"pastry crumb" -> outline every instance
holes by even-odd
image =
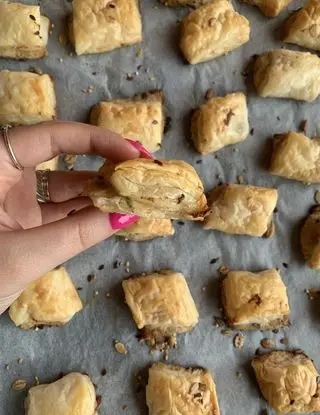
[[[275,348],[275,342],[271,339],[265,338],[263,339],[262,339],[260,343],[263,348],[267,349],[271,349]]]
[[[234,347],[238,349],[243,348],[245,339],[243,334],[239,333],[234,337]]]
[[[27,381],[23,379],[16,379],[11,385],[11,389],[14,391],[21,391],[25,389],[26,389],[27,385]]]
[[[227,266],[223,265],[222,265],[218,268],[218,272],[223,276],[227,276],[230,270]]]
[[[232,335],[233,333],[234,332],[230,329],[225,329],[221,331],[221,334],[226,335]]]
[[[35,376],[35,381],[34,383],[37,387],[40,383],[38,376]]]
[[[127,349],[123,343],[117,340],[116,340],[114,344],[114,346],[117,352],[123,355],[127,355],[128,354],[128,350]]]
[[[30,66],[29,71],[35,73],[39,75],[42,75],[43,73],[42,69],[41,69],[38,67],[31,67]]]
[[[237,179],[237,180],[239,184],[244,184],[244,180],[243,176],[239,175],[238,174]]]

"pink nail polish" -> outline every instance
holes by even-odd
[[[136,141],[129,139],[127,139],[128,142],[138,150],[140,151],[140,154],[141,158],[153,159],[153,155],[139,143]]]
[[[122,229],[134,223],[139,220],[140,217],[135,215],[129,214],[110,213],[109,216],[110,223],[113,230],[117,230]]]

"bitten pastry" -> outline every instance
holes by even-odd
[[[308,184],[313,183],[320,183],[320,139],[318,136],[311,139],[300,133],[292,132],[284,134],[276,135],[273,142],[273,152],[271,161],[270,172],[275,175],[295,180],[301,181]]]
[[[320,411],[320,385],[316,382],[319,374],[311,359],[306,356],[301,350],[295,351],[283,351],[277,350],[257,357],[251,362],[262,394],[272,408],[281,413],[289,413],[293,412],[302,413],[311,413]]]
[[[305,7],[293,13],[287,20],[284,25],[284,42],[296,44],[303,47],[316,50],[320,50],[320,4],[319,0],[310,0]]]
[[[315,205],[310,214],[307,218],[302,228],[300,237],[300,241],[303,254],[310,268],[316,269],[320,269],[320,205]]]
[[[227,276],[222,283],[222,301],[226,317],[229,325],[238,330],[266,330],[277,329],[288,325],[290,312],[286,287],[281,278],[279,272],[275,269],[271,269],[256,273],[245,271],[229,271]]]
[[[5,70],[0,71],[0,125],[36,124],[37,123],[54,119],[56,115],[56,102],[54,82],[48,74],[40,75],[29,72],[13,72]]]
[[[167,365],[159,362],[152,365],[149,371],[149,377],[148,384],[146,388],[146,399],[150,415],[169,415],[173,414],[186,415],[220,415],[215,383],[211,375],[207,370],[199,368],[184,368],[180,366]]]
[[[142,41],[142,24],[139,9],[139,0],[106,0],[102,1],[90,0],[73,0],[73,13],[72,20],[70,24],[70,37],[75,46],[75,50],[77,55],[107,52],[121,47],[131,45]]]
[[[123,162],[111,168],[106,162],[100,171],[101,177],[85,189],[84,194],[89,196],[97,208],[104,212],[132,213],[145,218],[154,219],[177,219],[202,220],[208,210],[204,189],[200,179],[193,167],[182,161],[176,161],[141,159],[136,159]]]
[[[28,286],[26,289],[10,307],[9,312],[10,317],[17,326],[24,329],[29,329],[38,325],[64,325],[69,322],[74,315],[83,308],[82,303],[74,286],[65,268],[61,267],[46,274]]]
[[[25,414],[28,415],[88,415],[95,415],[97,405],[95,388],[92,382],[88,376],[78,373],[71,373],[58,380],[49,384],[40,384],[29,389],[27,397],[25,401]]]
[[[254,66],[254,84],[259,95],[263,97],[268,97],[285,98],[306,101],[313,101],[320,95],[320,85],[319,81],[320,73],[320,58],[308,52],[300,52],[289,50],[284,50],[280,49],[267,52],[257,57]]]
[[[266,17],[275,17],[281,13],[289,4],[292,0],[241,0],[244,2],[258,7]]]
[[[152,152],[154,152],[160,149],[164,130],[164,120],[163,95],[161,91],[152,91],[136,96],[133,100],[127,99],[101,102],[93,107],[90,116],[90,122],[95,125],[108,129],[126,137],[140,141],[142,145]]]
[[[58,170],[59,162],[59,156],[58,156],[54,158],[45,162],[41,163],[40,164],[36,166],[36,170],[50,170],[55,171],[53,170]]]
[[[123,237],[127,240],[138,241],[145,241],[153,239],[159,237],[163,237],[172,236],[175,232],[174,228],[170,219],[150,219],[140,218],[137,222],[118,232],[117,231],[117,236]]]
[[[209,193],[208,200],[210,210],[210,214],[205,219],[204,229],[213,229],[227,233],[238,234],[260,237],[272,237],[275,229],[272,221],[273,213],[277,203],[278,197],[278,193],[276,189],[251,186],[247,185],[225,184],[215,188]]]
[[[41,15],[39,6],[14,3],[0,2],[0,57],[18,59],[36,59],[41,58],[47,54],[47,45],[50,22],[48,18]]]
[[[160,3],[164,4],[166,6],[171,7],[186,6],[195,7],[195,8],[200,6],[206,4],[210,3],[212,0],[160,0]]]
[[[223,97],[214,97],[195,111],[192,117],[191,134],[196,148],[199,153],[205,154],[216,151],[228,145],[236,143],[245,140],[249,134],[248,109],[247,110],[246,96],[242,93],[234,93]]]
[[[196,64],[210,60],[225,54],[241,46],[250,40],[250,30],[249,21],[244,17],[238,14],[234,9],[231,2],[227,0],[216,0],[206,5],[202,6],[189,14],[183,20],[181,24],[181,33],[180,46],[183,53],[188,62],[192,64]]]

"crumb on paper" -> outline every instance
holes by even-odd
[[[234,347],[238,349],[239,349],[243,348],[245,339],[243,334],[239,333],[234,337]]]
[[[221,334],[230,336],[233,335],[233,331],[230,329],[225,329],[221,331]]]
[[[43,70],[41,68],[37,67],[30,67],[29,70],[30,72],[38,74],[38,75],[42,75],[43,74]]]
[[[27,385],[27,381],[23,379],[16,379],[11,385],[11,389],[14,391],[21,391],[25,389],[26,389]]]
[[[271,349],[275,348],[275,344],[274,340],[266,338],[262,339],[260,343],[263,348],[267,349]]]
[[[85,93],[90,94],[94,91],[94,86],[92,85],[90,85],[86,88],[81,89],[81,92]]]
[[[216,316],[214,316],[214,327],[216,328],[220,328],[225,327],[225,320],[224,322],[223,318]]]
[[[238,175],[237,178],[238,183],[240,184],[244,184],[244,179],[242,175]]]
[[[35,376],[35,382],[34,382],[37,387],[40,383],[38,376]]]
[[[58,37],[58,40],[60,44],[64,46],[68,43],[68,39],[65,33],[61,33]]]
[[[126,355],[128,354],[128,350],[127,349],[123,343],[117,340],[116,340],[114,344],[114,346],[116,350],[119,354]]]
[[[223,276],[227,276],[230,270],[227,266],[223,265],[222,265],[218,268],[218,272]]]

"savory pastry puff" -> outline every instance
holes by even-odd
[[[289,4],[292,0],[241,0],[244,2],[258,7],[266,17],[274,17],[280,14]]]
[[[227,276],[222,283],[222,301],[226,317],[229,325],[234,328],[240,330],[269,330],[287,326],[289,322],[288,318],[290,312],[286,287],[281,278],[279,272],[275,269],[271,269],[260,272],[254,273],[246,271],[229,271]]]
[[[101,102],[93,107],[91,111],[90,118],[91,123],[100,127],[108,129],[128,138],[137,140],[150,151],[154,152],[160,149],[164,130],[164,120],[163,95],[161,91],[152,91],[136,96],[133,100],[127,99],[107,101]]]
[[[303,47],[316,50],[320,50],[320,4],[319,0],[310,0],[305,7],[294,12],[287,20],[284,25],[284,42],[296,44]]]
[[[36,59],[41,58],[47,54],[47,45],[50,22],[48,18],[41,15],[39,6],[14,3],[0,2],[0,57],[18,59]]]
[[[56,115],[56,102],[54,82],[48,74],[40,75],[29,72],[13,72],[5,70],[0,71],[0,125],[36,124],[37,123],[54,119]]]
[[[82,303],[76,290],[65,268],[61,267],[46,274],[28,286],[11,306],[9,310],[9,314],[16,326],[25,329],[29,329],[38,325],[64,325],[71,320],[74,315],[83,308]]]
[[[259,95],[263,97],[270,97],[285,98],[306,101],[313,101],[319,96],[320,90],[320,85],[319,81],[320,73],[320,58],[308,52],[300,52],[289,50],[284,50],[280,49],[267,52],[257,57],[254,66],[254,84]]]
[[[59,162],[59,156],[56,156],[56,157],[52,159],[39,164],[39,165],[36,166],[36,170],[50,170],[55,171],[53,170],[58,170]]]
[[[220,414],[215,383],[211,375],[207,370],[199,368],[186,368],[179,366],[168,365],[158,362],[151,366],[149,370],[149,375],[148,384],[146,388],[146,399],[150,415],[167,415],[171,414],[188,415],[218,415]]]
[[[302,228],[300,236],[300,241],[303,254],[307,262],[309,267],[315,269],[320,269],[320,205],[317,205],[312,208],[310,215],[307,218]]]
[[[31,415],[95,415],[97,405],[95,388],[90,378],[86,375],[78,373],[71,373],[54,382],[49,384],[40,384],[29,389],[27,397],[25,401],[25,415]]]
[[[205,219],[204,229],[213,229],[228,233],[246,235],[260,237],[264,236],[266,237],[273,236],[272,228],[273,228],[272,216],[278,200],[278,193],[276,189],[251,186],[247,185],[225,184],[215,188],[209,193],[208,198],[210,213]]]
[[[195,7],[195,8],[200,6],[211,2],[213,0],[160,0],[160,3],[164,4],[165,6],[172,7],[187,6],[191,7]]]
[[[192,117],[191,130],[191,135],[198,153],[205,154],[216,151],[228,145],[236,143],[245,140],[249,134],[248,112],[246,98],[245,94],[239,93],[228,94],[224,97],[214,97],[195,111]]]
[[[270,172],[275,175],[295,180],[301,181],[308,184],[313,183],[320,183],[320,137],[315,137],[311,140],[302,133],[292,132],[284,134],[276,135],[273,142],[273,152],[271,161]]]
[[[170,219],[150,219],[140,218],[137,222],[118,232],[116,235],[125,238],[126,240],[139,241],[145,241],[153,239],[159,237],[165,237],[173,235],[175,232],[175,230]]]
[[[293,412],[302,413],[311,413],[320,411],[320,386],[317,382],[317,378],[319,374],[311,359],[306,356],[301,350],[295,351],[282,351],[278,350],[256,357],[251,363],[253,368],[262,394],[273,409],[280,413],[289,413]]]
[[[185,57],[189,63],[194,64],[204,62],[225,54],[241,46],[249,41],[250,33],[250,28],[249,21],[244,17],[238,14],[234,9],[231,2],[227,0],[216,0],[206,5],[204,5],[192,12],[183,19],[181,25],[181,32],[180,47]]]
[[[74,44],[77,55],[107,52],[121,47],[137,43],[142,40],[142,24],[139,9],[139,0],[73,0],[73,13],[72,22],[70,28],[71,34],[70,38]]]
[[[176,161],[141,159],[136,159],[123,162],[110,169],[110,165],[106,162],[100,171],[101,176],[105,178],[97,180],[85,189],[84,194],[90,197],[96,207],[105,212],[131,213],[148,219],[177,219],[202,220],[208,210],[207,201],[204,193],[204,189],[200,179],[193,167],[182,161]]]

